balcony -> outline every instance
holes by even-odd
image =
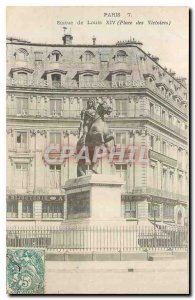
[[[6,214],[7,218],[18,218],[18,213],[16,212],[7,212]]]
[[[161,162],[169,165],[175,168],[177,167],[177,160],[165,155],[155,151],[151,150],[149,150],[149,158],[151,158],[157,160]]]
[[[154,113],[153,113],[149,110],[123,110],[119,111],[113,110],[109,117],[124,118],[128,117],[129,118],[149,118],[155,121],[161,125],[163,125],[168,129],[174,132],[183,137],[187,138],[187,129],[186,131],[182,129],[175,125],[171,124],[167,121],[162,119],[162,117]]]
[[[79,110],[70,110],[72,111],[64,110],[59,110],[57,111],[53,110],[53,111],[42,109],[31,109],[25,110],[25,113],[18,113],[16,108],[7,108],[7,117],[15,117],[27,119],[30,118],[51,118],[55,119],[64,118],[76,118],[76,119],[80,118],[81,111]]]
[[[165,100],[178,109],[183,111],[186,115],[188,109],[184,107],[165,94],[155,85],[149,82],[138,80],[134,81],[132,80],[128,80],[122,84],[117,84],[117,82],[110,81],[106,80],[98,80],[91,82],[79,82],[75,80],[71,80],[63,82],[61,82],[61,85],[56,87],[57,86],[52,86],[52,83],[44,79],[36,79],[38,80],[30,79],[24,80],[9,78],[11,77],[7,77],[7,86],[23,87],[50,88],[57,88],[61,89],[66,88],[96,88],[100,89],[105,88],[147,88]],[[119,67],[118,63],[114,68],[119,68]],[[127,69],[127,67],[126,63],[121,63],[125,66],[122,67],[126,66]],[[132,72],[128,70],[127,70],[124,71],[130,73]],[[185,99],[181,102],[186,103]],[[111,73],[116,71],[112,70]],[[97,71],[93,71],[98,73],[100,73]]]
[[[22,216],[22,218],[33,218],[33,212],[29,212],[25,213],[23,211]]]
[[[187,131],[184,130],[175,125],[170,123],[169,121],[164,119],[159,115],[155,114],[156,113],[149,111],[151,110],[144,110],[142,116],[145,117],[151,118],[151,119],[156,121],[162,125],[163,125],[167,128],[182,136],[187,138]]]
[[[137,187],[133,190],[132,194],[135,195],[147,195],[156,196],[161,198],[165,198],[177,201],[179,200],[182,201],[187,202],[188,198],[188,196],[175,193],[168,191],[158,189],[149,187]]]
[[[165,94],[158,88],[153,84],[139,80],[135,81],[131,80],[127,80],[122,87],[127,88],[134,88],[138,87],[147,88],[167,101],[174,106],[181,110],[185,110],[184,109],[181,104],[179,104],[175,101]],[[52,88],[52,84],[50,84],[47,80],[43,79],[29,79],[25,80],[15,79],[8,77],[7,78],[7,86],[28,87],[44,88],[47,87]],[[117,85],[110,81],[106,80],[98,80],[88,83],[89,84],[96,85],[97,88],[115,88],[118,86]],[[60,88],[79,88],[83,85],[82,84],[78,85],[77,81],[73,80],[69,80],[62,83]],[[125,70],[125,72],[131,73],[131,71]],[[117,71],[111,71],[112,72],[110,73],[115,72]],[[97,73],[99,73],[98,70]],[[187,113],[187,108],[186,111]]]
[[[45,219],[52,219],[50,218],[58,219],[62,219],[63,217],[63,213],[61,212],[43,212],[42,214],[42,218]]]
[[[162,119],[160,116],[150,112],[149,110],[131,110],[125,109],[127,110],[113,110],[109,116],[107,116],[107,119],[114,118],[120,119],[127,118],[139,118],[143,121],[143,118],[149,118],[153,120],[162,126],[162,125],[173,132],[183,137],[187,138],[187,129],[186,131],[181,129],[174,125],[169,124],[169,122]],[[56,110],[51,111],[46,109],[29,109],[25,108],[25,109],[20,111],[20,114],[17,109],[18,108],[7,108],[7,116],[9,117],[13,116],[23,118],[28,118],[32,117],[39,118],[80,118],[81,111],[79,110],[62,110],[54,111]]]

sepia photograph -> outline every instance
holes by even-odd
[[[45,294],[78,295],[189,295],[189,103],[189,7],[153,6],[149,7],[123,6],[8,6],[6,10],[6,279],[6,290],[9,295]]]

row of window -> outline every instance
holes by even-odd
[[[183,194],[185,185],[183,173],[177,173],[177,192],[175,189],[175,178],[176,174],[174,171],[162,168],[161,189],[163,191],[169,191],[170,193],[174,193]],[[28,188],[29,176],[29,165],[26,163],[15,163],[15,179],[14,184],[15,188],[26,189]],[[55,165],[51,164],[53,165],[49,165],[48,186],[52,189],[61,189],[61,165]],[[149,175],[150,181],[150,187],[153,189],[157,189],[158,185],[158,179],[157,168],[155,165],[151,165],[150,168],[151,171]],[[126,182],[128,180],[127,169],[127,164],[115,164],[115,173]]]
[[[150,103],[150,111],[149,116],[162,123],[162,124],[179,133],[179,131],[184,130],[183,128],[182,130],[183,125],[182,121],[177,118],[175,124],[173,124],[173,115],[169,114],[168,119],[168,121],[166,117],[165,119],[165,112],[162,108],[161,112],[161,116],[158,116],[154,114],[154,105]],[[128,111],[128,104],[126,100],[117,100],[115,101],[116,107],[116,116],[125,117],[129,115],[139,116],[140,115],[140,111]],[[12,112],[14,112],[18,115],[29,115],[29,99],[27,98],[17,97],[16,100],[16,109]],[[54,116],[62,116],[63,108],[63,106],[62,99],[50,99],[49,102],[49,112],[48,110],[49,115]],[[77,116],[81,115],[80,114],[81,107],[80,102],[77,102],[77,107],[75,107],[75,111]],[[83,103],[83,108],[87,107],[86,106],[86,100],[84,100]],[[70,108],[70,112],[71,114],[71,110]],[[31,110],[32,112],[33,114],[33,110]],[[185,126],[186,130],[187,126]]]
[[[82,84],[90,85],[94,83],[94,82],[98,80],[97,75],[91,74],[93,73],[89,71],[85,71],[80,78],[78,77]],[[15,79],[17,84],[22,85],[28,85],[28,72],[26,71],[20,70],[22,71],[17,71],[16,76],[14,76],[14,80]],[[60,88],[62,85],[62,77],[60,69],[58,72],[54,71],[51,75],[52,87],[55,88]],[[115,83],[121,83],[121,86],[125,86],[125,84],[127,81],[127,74],[123,71],[118,71],[114,76],[113,78]],[[177,95],[168,94],[164,92],[163,95],[166,96],[166,95],[170,98],[174,100],[177,104],[181,106],[182,104],[182,98]],[[133,79],[132,77],[128,77],[128,81],[132,81],[133,83]],[[187,107],[187,103],[185,102],[183,107]],[[159,89],[161,87],[157,86],[158,90]],[[45,77],[47,80],[47,75]],[[160,90],[161,92],[162,94],[162,90]]]
[[[95,54],[91,51],[86,50],[80,57],[79,57],[82,62],[93,62],[95,59]],[[114,61],[119,62],[126,62],[128,57],[127,53],[123,50],[119,50],[112,58]],[[20,48],[14,54],[16,60],[23,61],[27,60],[27,58],[29,54],[26,49]],[[58,50],[54,50],[48,55],[48,59],[51,61],[60,62],[63,56],[62,53]],[[43,56],[43,52],[39,51],[35,51],[37,52],[34,52],[34,57],[35,61],[43,61],[44,57]],[[107,56],[104,52],[100,54],[100,61],[105,62],[109,61],[108,53]],[[154,82],[154,78],[153,74],[145,74],[145,77],[147,77],[150,83]],[[177,86],[173,84],[173,80],[169,80],[169,82],[174,89],[177,90],[178,88]],[[165,88],[162,84],[161,89],[163,92],[166,88],[166,85]],[[161,73],[158,72],[159,77],[162,76]],[[168,95],[171,96],[171,90]]]
[[[16,60],[23,61],[27,60],[27,58],[29,54],[25,49],[21,48],[14,53],[14,55]],[[48,56],[47,58],[51,61],[55,61],[57,62],[61,61],[62,57],[63,57],[62,53],[58,50],[53,50]],[[120,50],[113,56],[113,60],[116,61],[120,62],[124,62],[126,61],[128,56],[126,52],[122,50]],[[79,57],[82,62],[84,61],[89,62],[90,62],[94,61],[95,57],[94,53],[91,51],[86,51]],[[44,59],[43,52],[39,51],[35,51],[37,52],[34,52],[34,57],[35,61],[43,61]],[[103,53],[101,54],[100,55],[100,60],[103,61],[107,61],[109,60],[108,55],[106,55]]]
[[[167,191],[171,193],[177,193],[181,195],[183,194],[184,190],[183,190],[185,185],[184,178],[183,174],[179,172],[178,174],[177,172],[177,188],[175,188],[175,179],[176,173],[171,169],[172,170],[168,170],[166,167],[162,169],[161,188],[163,191]],[[157,189],[158,183],[158,176],[157,171],[157,167],[155,164],[150,166],[150,171],[151,169],[150,176],[150,187],[156,189]]]
[[[28,73],[24,71],[18,71],[15,77],[14,78],[19,85],[27,85],[28,83]],[[53,74],[51,74],[52,87],[55,88],[60,88],[62,84],[62,76],[65,76],[58,73],[55,70]],[[91,84],[98,80],[97,75],[93,75],[90,71],[86,71],[86,73],[82,75],[82,79],[81,77],[80,79],[82,83]],[[127,81],[127,77],[125,73],[121,72],[119,72],[115,75],[114,79],[116,79],[113,81],[118,82],[124,83]]]
[[[28,149],[28,132],[24,131],[16,131],[16,145],[17,149]],[[126,132],[116,132],[115,135],[116,144],[118,145],[125,146],[129,146],[128,140],[129,138]],[[60,145],[62,144],[62,133],[60,132],[50,132],[49,135],[49,144]],[[169,149],[167,152],[168,148],[168,144],[169,145],[166,141],[162,140],[161,145],[161,150],[162,154],[167,155],[174,152],[173,149]],[[178,148],[177,153],[177,157],[173,157],[176,159],[180,162],[183,160],[183,153],[184,149]],[[155,142],[155,138],[154,136],[150,136],[150,141],[149,148],[153,150],[156,150]],[[186,153],[186,160],[187,158],[187,151]],[[169,147],[174,147],[172,146],[171,146]]]
[[[177,151],[175,151],[175,147],[173,144],[169,144],[167,141],[163,140],[162,139],[160,147],[161,151],[160,152],[164,155],[171,157],[172,157],[180,162],[182,162],[184,157],[184,152],[186,156],[186,162],[188,158],[188,155],[186,151],[180,147],[177,147]],[[158,145],[155,136],[151,135],[149,138],[149,149],[153,150],[158,152]]]
[[[29,174],[29,164],[25,163],[16,163],[15,166],[15,179],[14,184],[15,188],[26,189],[28,188]],[[61,165],[55,165],[51,164],[53,165],[49,165],[49,180],[48,184],[51,189],[60,189],[61,187]],[[127,164],[116,164],[115,167],[115,171],[119,176],[125,180],[127,180]]]
[[[28,115],[29,113],[29,99],[27,98],[16,98],[16,107],[15,111],[17,114],[18,115]],[[49,111],[50,115],[56,115],[61,116],[62,110],[62,100],[60,99],[50,99],[49,102]],[[77,107],[76,111],[79,112],[80,112],[80,103],[76,103],[78,104]],[[86,101],[83,101],[84,108],[86,105]]]
[[[16,163],[15,166],[15,174],[14,187],[20,189],[27,189],[29,184],[29,164],[25,163]],[[48,184],[51,189],[60,189],[61,187],[61,165],[49,165],[49,175]]]
[[[164,125],[174,130],[181,129],[184,124],[180,119],[176,118],[175,117],[176,121],[175,122],[173,121],[174,117],[173,115],[167,112],[163,109],[160,110],[160,116],[156,114],[154,108],[154,104],[152,103],[150,103],[150,109],[149,113],[151,117],[158,120]],[[185,125],[185,130],[187,127],[187,125]]]
[[[175,96],[175,92],[179,92],[177,91],[181,89],[181,86],[177,86],[174,84],[173,83],[173,79],[167,81],[167,85],[166,83],[158,82],[156,82],[156,79],[154,75],[152,74],[144,74],[145,79],[146,77],[146,82],[148,82],[150,87],[155,90],[158,88],[158,91],[160,91],[160,94],[167,98],[168,97],[169,99],[177,101],[180,104],[181,99],[180,96],[176,95]],[[185,100],[187,99],[187,91],[186,91],[182,89],[182,94],[180,91],[180,93]],[[159,72],[158,75],[160,82],[161,80],[162,74],[161,76]]]
[[[149,218],[154,219],[160,219],[161,217],[161,206],[160,204],[148,203],[148,214]],[[168,220],[174,220],[174,207],[173,205],[163,204],[162,213],[163,219]]]
[[[64,205],[63,203],[59,203],[43,202],[42,205],[42,218],[63,218],[64,216]],[[126,201],[125,204],[124,218],[131,218],[136,219],[138,210],[137,207],[137,202],[133,201]],[[161,204],[158,204],[148,203],[148,217],[154,219],[160,219],[161,217]],[[12,202],[8,202],[7,205],[7,217],[10,218],[17,218],[18,216],[18,204],[17,200]],[[22,202],[22,217],[25,218],[33,218],[33,203],[31,202]],[[174,220],[174,207],[173,205],[163,204],[162,212],[163,214],[163,219],[170,220]]]
[[[57,203],[43,202],[42,207],[42,218],[63,218],[64,216],[64,204],[62,203]],[[17,218],[18,216],[18,202],[16,201],[12,201],[14,202],[7,202],[7,217],[10,218]],[[31,202],[22,202],[22,218],[33,218],[33,203]]]

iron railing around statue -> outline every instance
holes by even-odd
[[[75,226],[60,228],[7,228],[7,247],[43,247],[49,250],[85,251],[105,251],[109,252],[120,251],[144,251],[153,249],[154,250],[187,250],[187,245],[188,235],[186,227],[182,227],[155,225],[157,226],[128,226],[112,227],[100,226],[80,227]]]

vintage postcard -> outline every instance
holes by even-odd
[[[7,294],[16,294],[189,294],[189,145],[189,64],[189,9],[184,7],[73,7],[9,6],[7,10],[6,68],[7,166],[7,192],[6,196],[7,218]]]

